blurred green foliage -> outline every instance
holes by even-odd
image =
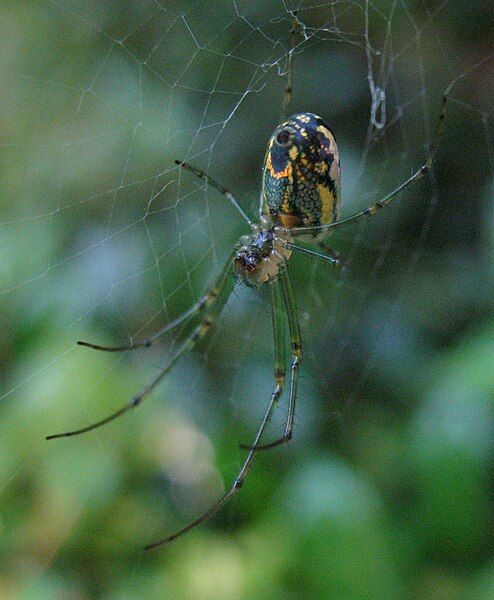
[[[108,2],[5,1],[0,8],[0,116],[0,597],[22,599],[151,598],[210,599],[494,599],[494,552],[492,510],[494,359],[492,196],[494,153],[492,59],[470,72],[494,42],[489,2],[372,2],[368,43],[365,39],[365,2],[300,3],[299,18],[306,26],[295,51],[293,109],[317,112],[330,121],[341,147],[346,215],[365,206],[401,182],[423,161],[443,90],[455,79],[445,130],[432,174],[372,221],[330,238],[352,265],[347,277],[300,256],[291,260],[305,347],[295,438],[291,445],[258,457],[242,493],[213,519],[170,546],[144,555],[141,546],[179,528],[211,504],[238,471],[243,454],[237,445],[252,438],[270,392],[272,353],[267,295],[240,289],[233,295],[210,340],[180,362],[140,410],[88,436],[45,442],[44,435],[94,422],[122,405],[164,363],[172,337],[154,351],[105,356],[76,346],[77,339],[116,343],[145,336],[189,306],[205,289],[244,227],[225,200],[173,166],[173,158],[187,158],[235,190],[247,210],[256,211],[264,146],[280,112],[291,7],[271,2]],[[370,103],[366,48],[372,51],[374,82],[386,90],[386,128],[369,130]],[[282,403],[270,434],[280,429],[286,402]]]

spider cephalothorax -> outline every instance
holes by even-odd
[[[255,289],[268,281],[277,279],[280,268],[290,257],[292,251],[286,246],[289,241],[289,236],[288,232],[272,225],[267,218],[262,217],[260,226],[256,224],[251,224],[253,234],[240,237],[234,257],[235,275],[237,281]]]
[[[330,223],[338,219],[341,202],[339,152],[334,136],[323,119],[311,113],[300,113],[293,116],[276,128],[269,141],[264,164],[262,198],[263,210],[269,214],[275,224],[289,228],[302,225],[321,225]]]

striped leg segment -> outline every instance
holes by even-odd
[[[166,324],[163,328],[146,339],[134,342],[132,344],[124,346],[104,346],[78,340],[77,344],[86,347],[100,351],[111,352],[120,352],[137,349],[148,348],[156,344],[160,338],[188,319],[193,317],[210,308],[214,304],[224,285],[227,277],[231,276],[231,272],[230,268],[233,257],[233,252],[229,257],[213,286],[201,298],[182,314],[172,321]]]
[[[284,94],[282,111],[280,121],[282,121],[288,117],[289,107],[291,103],[293,87],[292,86],[292,71],[293,55],[296,44],[297,18],[297,11],[291,12],[292,18],[292,24],[290,32],[290,48],[288,52],[287,67],[287,76]]]
[[[65,437],[69,437],[82,434],[100,427],[116,419],[140,405],[143,400],[151,393],[182,355],[193,348],[201,338],[205,336],[220,313],[228,298],[234,286],[234,281],[233,277],[227,277],[230,273],[229,263],[224,267],[224,272],[218,280],[221,285],[217,288],[212,287],[218,291],[212,295],[209,291],[209,299],[208,309],[205,315],[199,323],[180,345],[166,364],[147,385],[126,404],[114,413],[97,422],[80,429],[57,434],[53,434],[46,437],[47,440]]]
[[[275,375],[276,385],[273,391],[267,408],[252,445],[247,448],[249,451],[241,468],[231,486],[217,502],[196,519],[183,528],[171,535],[146,546],[145,550],[152,549],[172,541],[188,532],[209,518],[222,508],[238,491],[242,486],[247,476],[256,451],[259,447],[259,443],[271,416],[273,410],[283,391],[285,372],[285,357],[283,309],[278,281],[274,281],[270,286],[271,311],[273,327],[275,348]]]
[[[284,390],[286,365],[285,346],[285,318],[282,295],[280,289],[280,284],[277,279],[270,284],[270,298],[271,314],[274,338],[275,358],[274,377],[276,385],[272,393],[272,398],[275,402],[279,400]],[[241,449],[252,450],[254,447],[250,445],[240,444]],[[258,445],[255,449],[259,449]]]
[[[225,187],[213,179],[203,171],[183,161],[175,160],[175,164],[191,172],[199,178],[203,180],[216,189],[227,198],[236,209],[247,222],[250,225],[254,224],[253,223],[252,219],[245,213],[234,194]]]
[[[292,360],[291,365],[291,371],[290,392],[288,413],[283,436],[276,440],[267,444],[262,444],[255,446],[254,451],[268,450],[292,440],[293,434],[297,390],[298,373],[301,362],[302,354],[302,349],[300,331],[297,312],[287,268],[280,271],[280,279],[286,312],[287,312],[291,341]]]
[[[426,161],[416,172],[403,183],[385,196],[370,206],[342,220],[323,225],[303,227],[295,227],[290,229],[290,234],[293,236],[312,234],[319,232],[323,232],[352,223],[357,222],[366,217],[373,216],[380,210],[389,204],[400,192],[408,188],[411,184],[425,176],[429,172],[438,147],[439,141],[444,125],[448,91],[443,95],[434,135]]]
[[[296,252],[325,261],[329,263],[333,266],[345,266],[345,263],[337,253],[328,246],[324,245],[323,241],[318,243],[325,252],[321,253],[298,245],[291,242],[287,242],[286,247]]]

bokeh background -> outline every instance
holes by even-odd
[[[493,172],[493,16],[489,1],[266,2],[221,0],[205,2],[16,0],[0,5],[0,480],[0,598],[30,599],[142,598],[219,599],[494,599],[493,486],[494,399]],[[210,338],[180,362],[141,408],[108,426],[84,436],[47,442],[44,435],[85,425],[117,409],[164,364],[183,332],[172,333],[156,349],[110,356],[76,346],[78,338],[115,345],[144,337],[178,315],[204,292],[245,226],[224,198],[172,164],[175,158],[189,159],[235,190],[246,210],[256,213],[265,143],[279,118],[286,69],[291,9],[297,8],[299,23],[295,52],[293,111],[310,110],[329,120],[341,147],[345,214],[367,206],[406,178],[424,161],[443,91],[453,82],[445,129],[432,173],[372,220],[337,232],[330,239],[351,265],[346,274],[298,255],[290,261],[305,346],[294,442],[258,457],[242,493],[211,520],[165,549],[143,554],[141,546],[181,527],[215,500],[234,477],[244,455],[237,445],[252,439],[272,387],[272,345],[266,291],[235,290]],[[268,435],[275,436],[283,424],[284,398]]]

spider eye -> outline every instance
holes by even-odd
[[[291,136],[291,132],[288,130],[283,130],[275,137],[275,142],[279,145],[283,146],[287,146],[290,141]]]

